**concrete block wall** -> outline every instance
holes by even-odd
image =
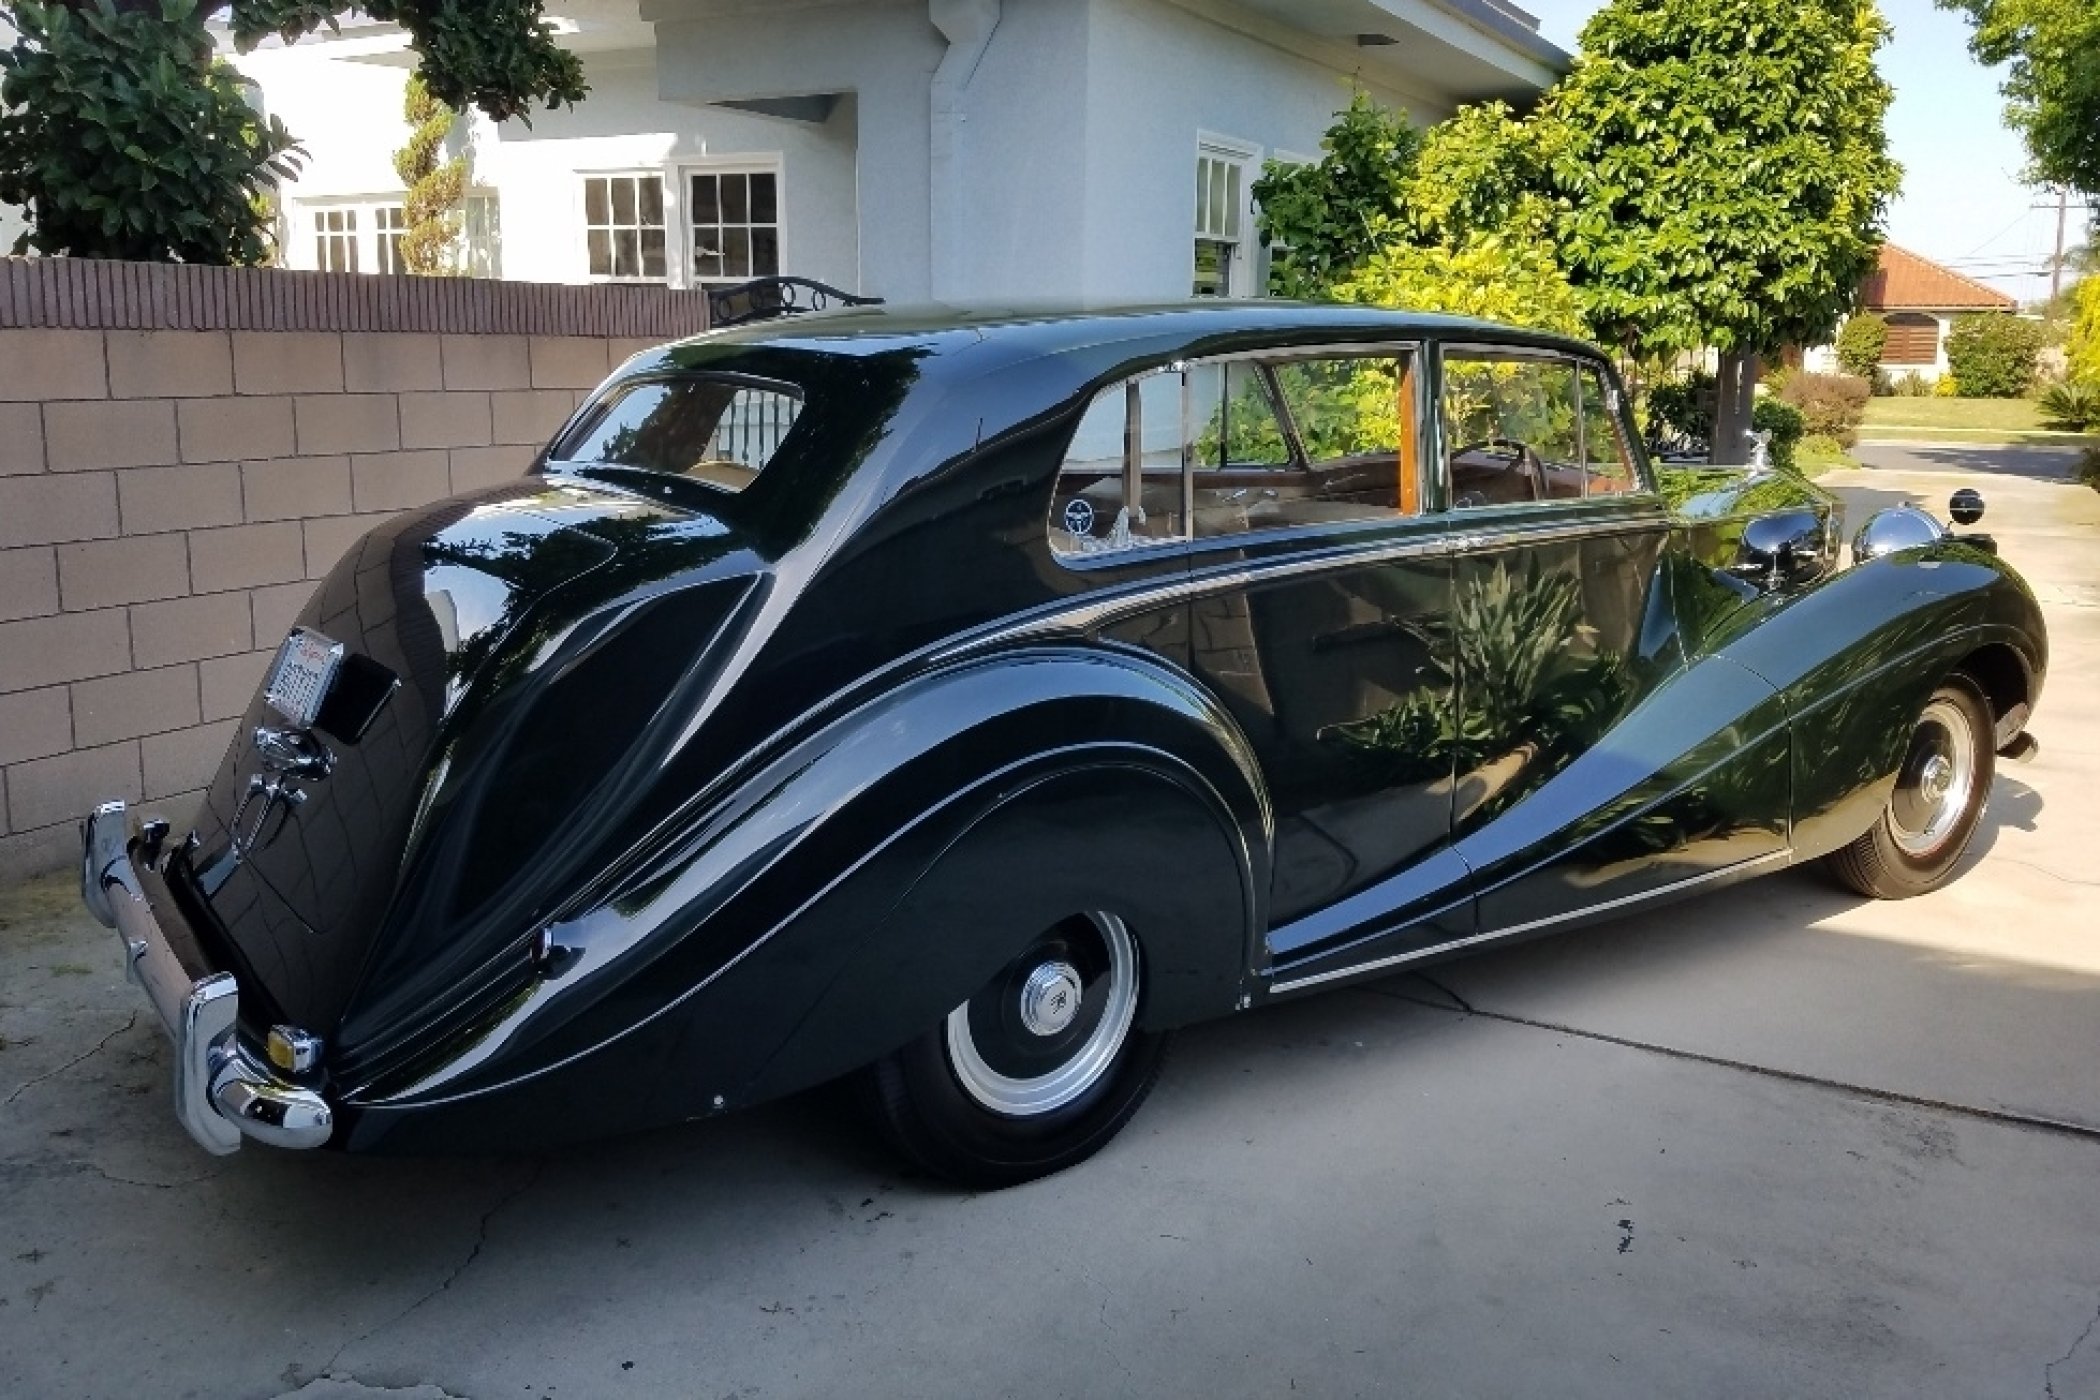
[[[67,864],[77,857],[77,820],[99,799],[142,801],[180,821],[211,779],[270,657],[317,581],[364,531],[394,512],[519,475],[580,399],[627,355],[667,337],[423,331],[85,328],[0,325],[0,880]]]

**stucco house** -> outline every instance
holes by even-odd
[[[2015,298],[1894,244],[1883,244],[1877,269],[1864,280],[1859,297],[1862,310],[1882,316],[1889,327],[1880,367],[1891,378],[1911,374],[1931,382],[1947,372],[1946,340],[1957,316],[1976,313],[2013,313],[2018,309]],[[1808,367],[1829,372],[1837,368],[1834,348],[1824,347],[1811,353]]]
[[[464,263],[471,273],[534,281],[634,280],[688,287],[785,272],[896,301],[1050,298],[1100,301],[1260,293],[1266,279],[1248,192],[1265,159],[1310,159],[1352,81],[1425,123],[1480,98],[1529,103],[1571,61],[1507,0],[555,0],[549,8],[562,42],[583,57],[592,93],[583,105],[498,125],[475,115],[460,131],[473,165]],[[283,193],[284,263],[295,268],[393,271],[403,192],[390,160],[406,135],[400,99],[412,58],[393,26],[347,22],[341,34],[264,48],[236,60],[309,151],[305,173]]]

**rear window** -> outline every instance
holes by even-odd
[[[677,476],[728,492],[743,491],[773,459],[792,430],[804,404],[800,388],[780,382],[725,375],[692,375],[634,382],[616,387],[563,436],[550,454],[552,461],[629,468]]]

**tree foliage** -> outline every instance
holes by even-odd
[[[1962,398],[2009,398],[2022,396],[2032,388],[2042,344],[2042,331],[2037,322],[2010,315],[2000,313],[1957,316],[1947,339],[1946,351],[1950,370]]]
[[[1886,347],[1888,324],[1883,317],[1870,313],[1859,313],[1848,318],[1840,328],[1835,344],[1836,357],[1847,374],[1871,381],[1877,373]]]
[[[1414,170],[1422,138],[1403,111],[1385,109],[1359,88],[1322,139],[1323,159],[1299,166],[1271,160],[1251,189],[1259,210],[1260,234],[1264,245],[1274,245],[1270,290],[1288,297],[1317,297],[1344,277],[1386,239]]]
[[[2066,347],[2069,377],[2100,388],[2100,267],[2075,284],[2071,294],[2072,315]]]
[[[278,181],[296,176],[299,148],[280,122],[255,115],[236,71],[215,61],[206,19],[223,11],[244,50],[272,34],[296,41],[354,8],[347,0],[111,0],[19,0],[9,6],[19,34],[0,65],[0,200],[27,206],[31,227],[21,246],[46,253],[109,258],[254,264],[269,256],[270,193]],[[556,45],[539,0],[364,0],[354,7],[371,18],[399,22],[420,57],[418,73],[436,99],[452,107],[477,106],[495,119],[522,118],[533,105],[574,104],[586,93],[579,59]]]
[[[467,182],[467,161],[463,155],[441,160],[442,146],[454,127],[459,113],[436,98],[420,75],[414,75],[405,86],[404,115],[410,126],[409,141],[395,154],[394,169],[405,185],[404,220],[407,225],[400,242],[402,269],[413,275],[438,275],[453,271],[455,249],[462,225],[462,204]]]
[[[13,48],[0,52],[0,200],[30,209],[32,223],[15,245],[16,252],[241,265],[267,260],[270,207],[257,196],[296,175],[301,152],[280,121],[260,119],[248,104],[241,76],[215,58],[195,0],[162,0],[121,10],[110,0],[79,6],[23,0],[10,8],[18,36]]]
[[[2100,4],[2092,0],[1937,0],[1941,7],[1966,13],[1974,27],[1969,49],[1984,65],[2010,65],[2003,87],[2010,119],[2023,135],[2031,158],[2031,176],[2039,183],[2066,185],[2100,195]]]
[[[1587,334],[1578,297],[1549,248],[1536,242],[1507,239],[1494,233],[1474,233],[1455,246],[1391,242],[1378,249],[1352,275],[1329,290],[1336,300],[1487,319],[1577,336]]]
[[[1879,255],[1882,219],[1901,172],[1886,154],[1884,115],[1893,94],[1873,63],[1888,30],[1871,0],[1614,0],[1581,31],[1582,55],[1533,120],[1544,128],[1532,138],[1557,200],[1555,239],[1592,324],[1610,339],[1652,356],[1713,346],[1724,352],[1768,352],[1788,343],[1819,344],[1834,330]]]

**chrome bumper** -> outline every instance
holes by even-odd
[[[238,988],[233,974],[205,969],[193,953],[186,959],[162,928],[147,897],[135,855],[141,843],[135,818],[121,801],[101,804],[83,826],[83,900],[97,919],[120,934],[130,978],[141,986],[175,1048],[174,1094],[177,1117],[189,1134],[209,1152],[221,1155],[236,1151],[243,1135],[283,1148],[313,1148],[325,1144],[333,1129],[332,1110],[319,1094],[283,1078],[244,1049],[236,1032]]]

